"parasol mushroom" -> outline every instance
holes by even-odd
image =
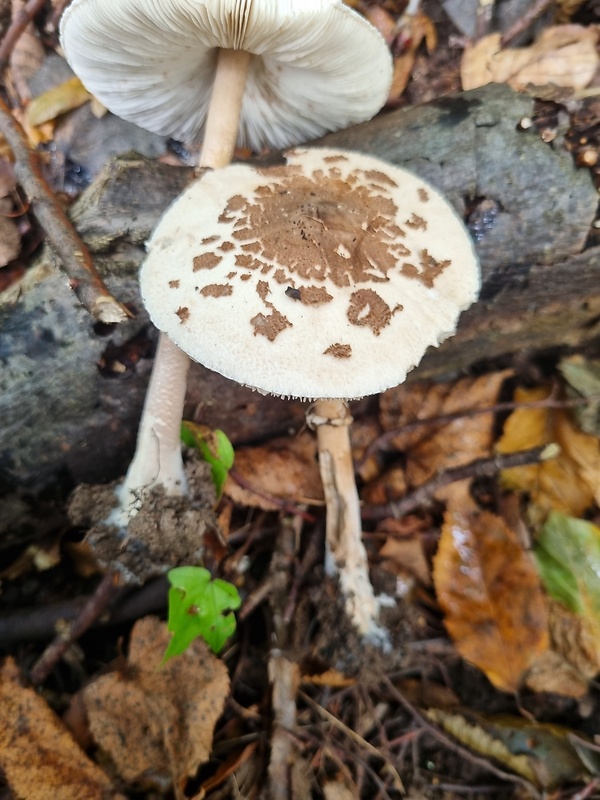
[[[316,428],[327,503],[327,540],[330,569],[338,574],[350,616],[363,636],[383,638],[377,622],[378,603],[369,580],[349,439],[350,415],[344,400],[377,393],[403,382],[408,371],[417,365],[429,346],[436,346],[455,331],[459,314],[476,299],[481,278],[472,242],[458,215],[438,191],[407,171],[362,154],[314,148],[288,152],[285,166],[262,168],[239,164],[206,174],[186,190],[165,215],[149,241],[149,253],[141,271],[141,292],[153,322],[195,360],[238,382],[272,394],[314,399],[308,421]]]
[[[287,146],[371,118],[385,103],[392,75],[391,57],[383,40],[374,27],[339,0],[91,0],[75,0],[64,13],[61,25],[61,43],[68,61],[85,86],[114,113],[154,131],[188,141],[204,138],[199,167],[219,168],[230,162],[236,143],[256,149]],[[119,494],[122,512],[112,519],[125,527],[131,514],[135,514],[149,488],[161,484],[170,494],[185,493],[185,476],[181,459],[179,435],[189,360],[167,336],[161,335],[140,425],[136,453]]]

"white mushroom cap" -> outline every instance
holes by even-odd
[[[258,150],[266,145],[280,149],[371,118],[385,104],[392,76],[392,60],[385,42],[374,27],[340,0],[75,0],[65,12],[61,24],[61,41],[67,60],[86,87],[113,113],[157,133],[190,142],[201,139],[216,68],[216,48],[243,50],[252,53],[242,111],[238,144]]]
[[[461,220],[439,192],[411,173],[369,156],[323,148],[288,152],[288,165],[263,169],[238,164],[204,174],[171,206],[155,230],[141,274],[141,292],[153,322],[196,361],[240,383],[281,396],[351,398],[377,393],[402,382],[409,370],[418,364],[428,347],[437,345],[455,331],[459,314],[476,299],[480,283],[478,263],[471,240]]]

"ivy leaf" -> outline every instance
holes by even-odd
[[[181,439],[186,446],[193,447],[199,450],[203,458],[211,467],[212,477],[218,498],[222,496],[223,487],[234,462],[234,448],[226,435],[221,429],[214,429],[188,421],[183,421],[181,429]]]
[[[168,630],[173,634],[162,663],[184,651],[196,637],[202,637],[214,653],[219,653],[228,638],[236,631],[236,620],[233,611],[241,606],[241,599],[235,586],[221,579],[212,580],[209,571],[201,567],[185,566],[169,570],[167,576],[172,585],[169,594]]]

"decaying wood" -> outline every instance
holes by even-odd
[[[549,146],[532,129],[519,130],[518,122],[532,113],[534,100],[502,86],[490,86],[384,115],[371,122],[321,140],[324,145],[361,150],[409,168],[440,188],[467,220],[475,236],[484,274],[481,300],[462,316],[457,335],[429,353],[413,376],[446,376],[488,359],[520,351],[587,344],[600,336],[600,247],[585,248],[598,203],[588,170],[577,169],[558,139]],[[114,330],[98,330],[79,307],[47,254],[29,271],[20,286],[0,296],[0,483],[24,486],[47,484],[64,474],[69,482],[108,480],[123,471],[132,450],[150,362],[144,351],[137,363],[124,366],[122,373],[101,374],[97,365],[104,353],[116,351],[136,337],[152,336],[137,291],[136,270],[143,257],[143,244],[163,210],[187,184],[192,170],[170,167],[130,156],[111,163],[73,208],[72,218],[110,290],[137,314]],[[187,413],[208,424],[221,427],[238,443],[303,426],[303,405],[254,394],[194,364],[190,381]]]

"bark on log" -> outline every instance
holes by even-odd
[[[585,248],[598,200],[588,171],[576,169],[560,141],[548,146],[532,131],[518,130],[518,120],[532,113],[533,100],[502,86],[489,87],[386,114],[371,122],[325,138],[319,143],[367,152],[414,171],[444,191],[470,225],[483,264],[482,300],[462,316],[458,334],[437,350],[429,352],[413,377],[449,375],[481,361],[518,351],[588,343],[600,335],[600,247]],[[166,166],[134,155],[112,161],[73,207],[72,217],[114,295],[133,309],[137,317],[112,330],[98,330],[79,306],[47,252],[30,270],[20,286],[0,295],[0,485],[40,488],[63,476],[67,483],[107,481],[123,472],[132,452],[143,395],[151,363],[150,357],[141,358],[119,375],[103,376],[97,366],[104,353],[117,353],[133,339],[153,336],[137,292],[136,272],[143,255],[143,244],[160,215],[190,179],[190,170]],[[260,397],[196,365],[191,372],[187,410],[205,423],[223,428],[237,444],[303,425],[303,404]]]

